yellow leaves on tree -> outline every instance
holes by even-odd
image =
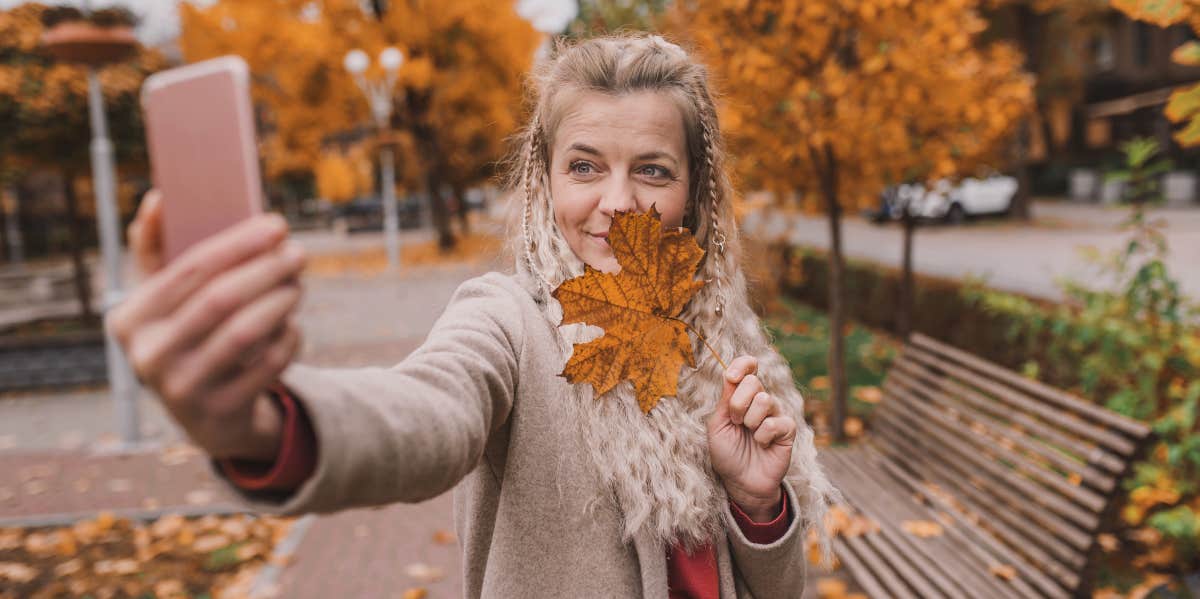
[[[369,190],[369,176],[365,186],[361,173],[361,161],[355,161],[353,157],[334,152],[325,152],[316,165],[315,174],[318,196],[333,203],[342,203],[355,199]]]
[[[1195,32],[1200,32],[1200,0],[1112,0],[1112,5],[1135,19],[1146,21],[1162,27],[1185,23]],[[1180,88],[1173,92],[1166,107],[1165,114],[1174,123],[1186,122],[1185,126],[1176,133],[1175,140],[1185,147],[1194,147],[1200,144],[1200,84]],[[1193,40],[1184,43],[1173,51],[1171,59],[1180,64],[1190,66],[1200,65],[1200,42]]]
[[[999,45],[977,50],[973,39],[986,25],[972,0],[880,1],[809,0],[805,2],[720,0],[700,3],[681,3],[676,19],[680,35],[693,37],[720,81],[726,99],[720,113],[743,179],[752,186],[820,195],[824,183],[831,175],[840,202],[853,208],[873,204],[883,185],[909,179],[957,175],[995,158],[995,152],[1032,103],[1032,82],[1020,72],[1022,56],[1011,47]]]
[[[586,343],[576,344],[562,374],[571,383],[591,383],[597,399],[626,379],[633,383],[639,407],[648,414],[661,398],[676,395],[681,365],[695,366],[687,325],[677,317],[689,300],[705,283],[694,278],[703,253],[687,229],[663,230],[657,210],[648,214],[615,212],[608,239],[620,267],[619,273],[604,273],[587,266],[584,275],[565,281],[552,293],[563,307],[563,324],[583,323],[604,328],[604,335]]]
[[[342,65],[346,52],[359,47],[375,58],[384,46],[397,46],[405,55],[396,89],[396,112],[391,126],[423,136],[437,136],[440,147],[435,157],[425,148],[413,148],[397,157],[401,164],[420,164],[425,173],[443,158],[478,178],[484,166],[502,156],[504,138],[514,129],[518,118],[522,75],[530,66],[539,35],[516,13],[512,3],[483,0],[416,0],[389,3],[384,16],[371,15],[358,0],[262,0],[221,0],[203,8],[186,3],[181,5],[182,31],[180,44],[189,62],[229,53],[242,55],[251,66],[255,102],[266,110],[268,150],[264,155],[269,178],[293,171],[313,171],[321,158],[322,145],[333,135],[345,134],[371,121],[366,99]],[[377,60],[373,60],[366,77],[381,80],[383,73]]]

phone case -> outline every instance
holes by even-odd
[[[239,56],[226,56],[156,73],[144,82],[141,97],[154,185],[162,194],[163,253],[168,263],[197,242],[262,211],[263,197],[255,138],[254,118],[249,90],[249,68]]]

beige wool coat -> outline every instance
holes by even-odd
[[[599,501],[590,513],[583,506],[607,493],[590,469],[571,426],[563,425],[560,405],[568,395],[554,329],[517,276],[491,273],[468,281],[459,288],[420,349],[392,368],[328,369],[292,364],[281,378],[308,413],[318,440],[319,456],[315,473],[292,495],[282,498],[242,493],[257,508],[276,513],[328,512],[353,507],[426,500],[454,488],[455,524],[463,551],[463,583],[467,597],[508,598],[575,597],[668,598],[667,547],[640,533],[630,542],[622,541],[622,515],[616,501]],[[727,507],[723,515],[724,537],[716,543],[722,598],[786,599],[801,596],[806,577],[801,517],[794,517],[786,535],[768,546],[747,541]],[[785,482],[790,514],[801,514],[795,490]]]

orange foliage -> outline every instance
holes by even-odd
[[[381,20],[364,11],[358,0],[222,0],[205,9],[181,3],[182,49],[189,62],[229,53],[241,55],[251,65],[255,103],[266,108],[267,120],[263,153],[268,177],[316,170],[327,138],[370,122],[366,99],[343,67],[343,58],[349,50],[359,47],[375,57],[384,46],[395,45],[406,57],[399,74],[394,126],[427,137],[436,135],[441,150],[434,157],[409,143],[397,148],[401,176],[415,177],[420,170],[402,167],[443,168],[466,170],[473,176],[502,154],[504,137],[518,124],[522,74],[528,69],[540,36],[515,13],[512,3],[483,0],[416,0],[392,3]],[[367,78],[383,77],[378,61],[373,61]]]
[[[899,181],[968,174],[982,164],[994,162],[1008,135],[1032,104],[1032,80],[1021,72],[1022,55],[1006,44],[977,49],[974,36],[986,27],[973,0],[808,0],[804,2],[715,0],[681,3],[674,17],[681,35],[692,37],[712,67],[726,97],[720,112],[739,174],[750,185],[782,192],[805,191],[813,208],[824,176],[835,176],[836,199],[848,207],[872,204],[883,185]]]
[[[590,383],[597,399],[625,380],[631,381],[636,391],[638,404],[644,413],[649,413],[661,398],[675,396],[682,364],[696,367],[687,325],[677,318],[689,300],[705,283],[695,278],[697,268],[704,254],[691,234],[682,228],[664,231],[658,213],[652,208],[650,213],[615,213],[609,232],[609,241],[621,269],[618,273],[604,273],[587,266],[584,275],[564,281],[552,294],[564,308],[562,324],[583,323],[604,328],[604,335],[589,342],[576,344],[562,374],[571,383]]]

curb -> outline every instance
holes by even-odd
[[[298,548],[304,537],[316,518],[314,514],[307,514],[298,519],[292,526],[286,537],[274,547],[271,557],[266,564],[255,577],[251,587],[250,598],[278,596],[278,585],[280,577]]]
[[[231,503],[224,503],[206,506],[181,506],[161,508],[152,510],[140,509],[92,510],[53,514],[12,517],[0,517],[0,528],[14,527],[27,528],[59,527],[69,525],[84,519],[93,518],[104,512],[108,512],[119,518],[141,521],[150,521],[169,515],[180,515],[186,517],[199,517],[211,515],[253,514],[254,512],[243,506]]]

